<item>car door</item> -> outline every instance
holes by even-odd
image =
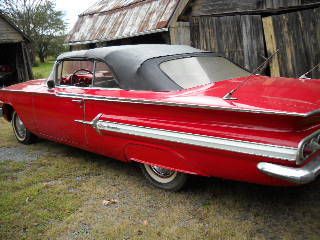
[[[34,106],[37,123],[38,132],[47,138],[79,147],[85,147],[85,142],[84,126],[77,121],[84,118],[85,103],[82,95],[84,86],[73,83],[67,82],[66,79],[71,76],[72,73],[80,69],[83,69],[85,65],[88,65],[92,71],[93,65],[92,61],[85,63],[77,64],[76,60],[60,61],[55,68],[55,73],[53,77],[55,78],[56,85],[53,89],[49,89],[45,85],[42,93],[34,97]]]
[[[111,101],[100,101],[98,97],[104,96],[107,98],[120,97],[125,90],[120,89],[117,81],[113,73],[105,63],[97,61],[95,63],[94,78],[92,87],[84,89],[85,97],[85,115],[82,123],[85,127],[85,131],[88,148],[92,151],[103,155],[121,160],[123,160],[123,146],[125,143],[115,136],[111,134],[98,132],[92,123],[93,121],[103,114],[102,118],[118,114],[121,110],[118,105]]]

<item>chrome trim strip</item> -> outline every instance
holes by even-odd
[[[102,113],[98,114],[92,121],[76,120],[73,121],[83,124],[89,125],[93,127],[94,128],[96,128],[97,123],[103,114]]]
[[[314,181],[320,174],[320,157],[318,157],[313,160],[301,168],[296,168],[288,167],[270,163],[262,162],[257,165],[257,168],[263,173],[270,176],[290,182],[298,184],[305,184]]]
[[[299,149],[284,146],[268,145],[260,143],[242,141],[230,139],[219,138],[202,135],[167,130],[154,128],[145,127],[114,122],[99,120],[102,114],[99,114],[94,120],[90,122],[78,120],[74,120],[77,122],[90,125],[96,129],[99,133],[102,131],[107,131],[155,139],[198,146],[203,147],[216,149],[235,152],[271,158],[286,160],[291,161],[295,161]]]
[[[0,117],[3,117],[3,110],[1,106],[0,109]]]
[[[179,103],[159,101],[155,101],[139,99],[134,99],[122,98],[112,97],[100,96],[84,94],[62,93],[55,94],[59,97],[77,98],[82,97],[87,100],[106,101],[110,102],[131,103],[135,103],[151,105],[171,106],[182,107],[197,108],[206,109],[221,110],[239,112],[247,112],[267,114],[285,115],[290,116],[295,116],[304,117],[308,115],[304,114],[293,112],[269,111],[246,109],[232,108],[215,106],[199,105],[195,104]]]
[[[94,90],[109,90],[107,91],[114,90],[123,90],[120,88],[107,88],[99,87],[92,86],[88,87],[81,87],[81,89],[89,90],[87,89]],[[80,88],[76,86],[64,85],[56,85],[55,88],[62,89],[78,89]],[[60,93],[56,94],[58,95],[62,94]],[[81,95],[83,94],[78,94]]]
[[[316,110],[315,110],[306,114],[305,117],[311,117],[316,115],[320,115],[320,109]]]

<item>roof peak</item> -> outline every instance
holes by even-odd
[[[115,11],[126,8],[130,7],[130,6],[147,2],[157,1],[155,0],[99,0],[97,1],[87,9],[78,16],[82,16],[95,14],[108,12]]]

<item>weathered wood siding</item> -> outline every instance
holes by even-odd
[[[198,0],[193,3],[192,7],[192,11],[191,15],[194,16],[213,15],[231,13],[237,12],[260,11],[284,8],[288,8],[296,6],[300,6],[304,4],[320,3],[320,0]]]
[[[315,9],[306,10],[277,15],[270,16],[263,19],[264,29],[266,40],[266,44],[269,55],[277,49],[280,50],[276,60],[271,63],[271,73],[275,76],[283,76],[296,77],[301,75],[320,62],[320,8]],[[320,78],[320,73],[319,70],[312,73],[312,78]]]
[[[173,44],[191,45],[190,32],[190,23],[188,22],[177,22],[171,26],[170,29],[170,43]]]
[[[242,15],[240,16],[234,16],[214,17],[208,16],[192,18],[191,29],[191,37],[192,45],[198,48],[221,53],[225,55],[236,63],[250,70],[253,70],[264,61],[265,52],[262,19],[260,15]]]
[[[16,30],[6,21],[2,18],[0,16],[0,43],[20,42],[23,41],[23,36]]]

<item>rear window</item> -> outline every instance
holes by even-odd
[[[161,70],[166,74],[177,84],[181,87],[185,89],[220,81],[235,78],[249,76],[251,75],[251,73],[239,67],[228,60],[222,57],[212,57],[206,56],[204,57],[190,57],[172,60],[161,63],[160,66]]]

